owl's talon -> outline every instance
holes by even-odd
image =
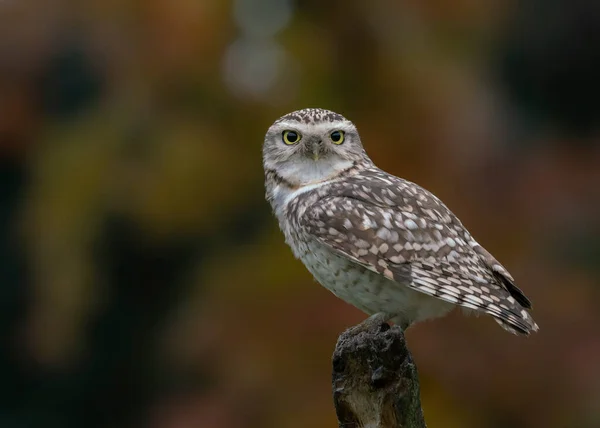
[[[356,335],[362,332],[373,330],[377,330],[382,332],[387,330],[391,327],[386,323],[390,318],[390,316],[384,313],[377,313],[372,315],[360,323],[354,326],[347,329],[346,333],[352,335]]]

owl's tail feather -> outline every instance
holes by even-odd
[[[523,335],[527,336],[531,333],[540,330],[537,324],[530,316],[518,323],[513,323],[505,319],[498,318],[494,317],[494,319],[502,328],[511,333],[517,335]],[[527,324],[526,326],[522,325],[524,320]]]

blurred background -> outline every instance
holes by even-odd
[[[532,301],[540,332],[527,339],[505,334],[490,318],[464,318],[459,313],[409,329],[406,337],[420,372],[424,412],[430,427],[504,427],[593,428],[600,423],[600,3],[586,0],[370,0],[145,0],[0,0],[0,428],[93,428],[155,428],[336,427],[330,384],[330,359],[338,334],[366,317],[319,286],[288,249],[264,198],[261,146],[266,129],[282,114],[308,106],[335,110],[356,122],[370,156],[383,169],[421,184],[442,198],[475,235],[513,274]]]

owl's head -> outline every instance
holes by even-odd
[[[357,163],[368,159],[360,140],[358,133],[354,124],[339,114],[327,110],[310,108],[296,111],[288,114],[277,120],[267,131],[263,147],[263,164],[266,171],[271,170],[288,182],[294,185],[303,185],[320,182],[335,177],[341,172],[350,168]]]

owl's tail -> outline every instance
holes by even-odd
[[[494,320],[505,330],[516,335],[523,335],[528,336],[531,332],[536,332],[540,329],[537,324],[527,312],[523,308],[522,313],[527,315],[520,317],[519,322],[514,322],[510,319],[504,318],[498,318],[494,316]]]

